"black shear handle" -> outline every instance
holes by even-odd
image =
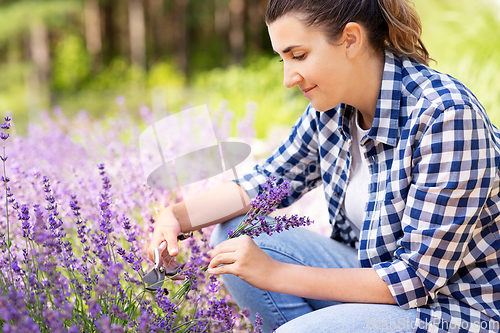
[[[184,233],[180,232],[177,237],[177,239],[181,241],[186,239],[192,236],[193,234],[193,232],[192,231],[188,233]]]

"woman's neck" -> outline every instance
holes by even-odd
[[[347,103],[354,107],[360,112],[359,117],[359,124],[362,129],[367,130],[371,128],[375,114],[380,91],[384,67],[385,61],[385,55],[383,52],[380,54],[367,50],[355,61],[358,61],[358,66],[353,67],[358,69],[353,78],[354,84],[351,93],[351,97],[352,103]]]

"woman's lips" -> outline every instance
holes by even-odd
[[[307,98],[310,94],[312,90],[316,87],[317,87],[316,85],[310,88],[304,89],[302,89],[304,97],[306,97]]]

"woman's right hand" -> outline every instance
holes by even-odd
[[[156,221],[152,239],[147,251],[149,259],[154,262],[154,250],[159,247],[160,243],[163,241],[167,241],[167,246],[161,255],[163,257],[167,257],[167,255],[174,257],[178,255],[179,251],[178,245],[178,241],[177,237],[181,231],[180,225],[173,213],[171,206],[164,209],[159,215]]]

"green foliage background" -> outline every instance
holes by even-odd
[[[282,68],[278,58],[268,51],[268,55],[255,56],[248,52],[243,65],[192,71],[189,76],[176,69],[169,57],[152,63],[146,71],[131,65],[124,57],[117,57],[100,71],[94,73],[89,66],[89,56],[86,52],[85,43],[78,31],[61,27],[59,39],[53,51],[52,75],[50,83],[51,99],[36,101],[41,108],[60,106],[69,117],[84,108],[94,119],[123,112],[124,108],[115,104],[115,97],[120,95],[126,97],[126,108],[138,117],[139,107],[145,105],[151,107],[153,88],[162,87],[166,92],[166,104],[169,112],[175,112],[189,104],[199,105],[205,103],[214,108],[225,100],[238,119],[245,115],[247,102],[252,101],[258,105],[255,122],[258,137],[264,137],[274,125],[292,125],[307,104],[297,88],[287,89],[282,86]],[[430,63],[433,68],[449,74],[464,82],[476,95],[483,104],[495,124],[500,125],[500,8],[497,2],[482,0],[414,0],[423,24],[423,40],[436,63]],[[26,62],[5,62],[0,65],[0,110],[12,110],[18,125],[37,120],[37,111],[30,110],[29,105],[32,98],[26,88],[26,74],[33,65]],[[20,21],[21,9],[11,10],[7,5],[0,9],[0,19],[11,22],[14,17],[18,23],[0,27],[0,39],[15,30],[20,32],[27,28]],[[220,55],[220,49],[199,46],[194,46],[193,63],[210,63],[210,57]],[[72,2],[65,10],[77,12],[80,8]],[[52,24],[61,24],[56,14]],[[37,10],[44,15],[45,7],[41,5]],[[217,47],[217,39],[211,43]]]
[[[460,0],[456,1],[448,0],[416,0],[415,4],[423,22],[423,40],[432,56],[437,62],[433,67],[442,72],[450,74],[466,84],[478,98],[486,109],[490,117],[497,127],[500,123],[500,2],[490,0],[476,1]]]

